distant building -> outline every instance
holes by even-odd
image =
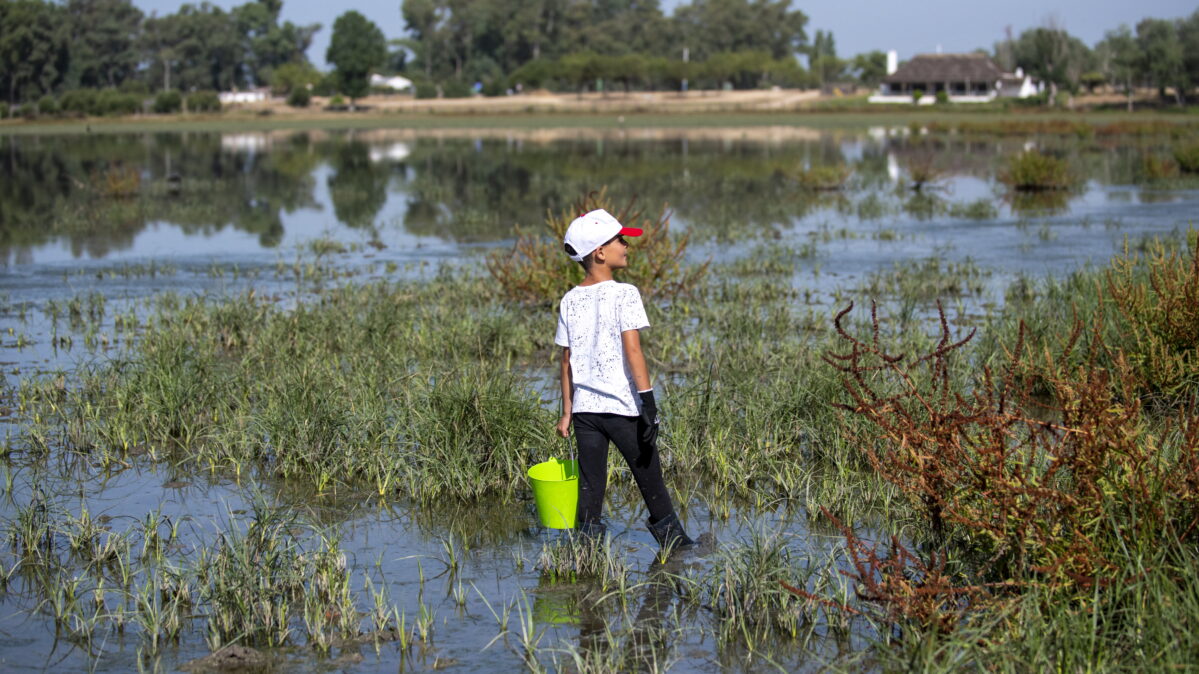
[[[370,74],[369,87],[376,89],[390,89],[394,91],[403,91],[412,88],[412,81],[401,76],[395,76],[387,77],[377,74]]]
[[[226,92],[219,92],[218,97],[222,105],[253,103],[266,102],[270,96],[270,92],[269,88],[260,88],[244,91],[235,90]]]
[[[873,103],[912,103],[915,91],[924,92],[918,104],[935,104],[937,92],[947,92],[950,103],[988,102],[998,98],[1024,98],[1038,94],[1042,86],[1017,68],[1016,73],[1005,73],[986,54],[919,54],[898,68],[897,61],[893,50],[887,60],[888,73],[882,82],[879,92],[868,99]]]

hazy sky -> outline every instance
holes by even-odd
[[[902,61],[917,53],[936,51],[938,45],[946,52],[969,51],[980,47],[990,49],[1009,25],[1015,34],[1053,20],[1092,47],[1106,32],[1124,22],[1131,26],[1144,17],[1171,18],[1186,16],[1199,9],[1196,0],[1142,0],[1135,2],[1112,0],[1010,0],[993,3],[964,0],[842,0],[806,3],[793,1],[792,5],[809,15],[809,37],[818,29],[834,32],[838,55],[843,57],[874,49],[896,49]],[[284,0],[282,18],[299,24],[320,23],[324,26],[315,38],[308,57],[322,69],[333,22],[340,13],[354,8],[378,24],[389,39],[404,35],[399,0],[363,0],[350,4],[320,0]],[[172,13],[183,3],[167,0],[133,0],[144,12]],[[227,8],[241,4],[247,0],[211,0],[214,4]],[[669,14],[683,0],[662,0],[663,11]]]

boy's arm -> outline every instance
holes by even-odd
[[[641,401],[639,432],[641,441],[644,446],[655,447],[658,434],[658,414],[647,366],[641,348],[638,329],[631,329],[621,332],[622,344],[626,359]]]
[[[562,400],[562,415],[556,427],[557,432],[561,437],[568,438],[570,433],[570,428],[572,409],[573,386],[570,363],[570,347],[564,347],[562,353],[560,376],[561,380]]]
[[[652,389],[646,363],[641,348],[639,336],[639,330],[631,329],[621,332],[622,344],[626,360],[633,378],[634,384],[639,392]]]

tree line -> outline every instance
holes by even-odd
[[[886,57],[880,49],[846,58],[838,56],[833,34],[819,30],[809,36],[807,15],[786,0],[693,0],[666,16],[657,0],[401,0],[395,31],[403,36],[389,41],[380,27],[351,9],[336,19],[326,57],[333,70],[319,73],[306,54],[320,26],[281,21],[282,0],[253,0],[226,10],[208,3],[184,4],[174,14],[146,15],[129,0],[6,0],[0,3],[0,99],[8,101],[2,112],[70,112],[98,114],[150,107],[161,112],[210,104],[211,98],[192,93],[267,86],[306,105],[309,92],[358,98],[366,94],[371,72],[404,74],[415,82],[417,96],[495,95],[531,86],[558,90],[801,87],[849,83],[873,88],[885,75]],[[1007,71],[1020,67],[1048,84],[1053,93],[1112,85],[1130,94],[1139,87],[1152,87],[1182,104],[1199,84],[1199,13],[1186,18],[1150,19],[1109,31],[1093,48],[1053,23],[1008,36],[987,50]],[[148,97],[152,92],[182,92],[179,96]]]

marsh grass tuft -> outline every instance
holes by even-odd
[[[1016,192],[1035,192],[1061,190],[1066,190],[1076,183],[1076,179],[1071,175],[1067,161],[1033,149],[1022,152],[1009,158],[1006,167],[1000,172],[998,179]]]
[[[558,540],[544,544],[535,565],[543,576],[552,582],[562,581],[573,582],[584,579],[596,583],[601,592],[627,584],[630,572],[627,560],[615,549],[610,536],[592,537],[576,534],[572,531]]]
[[[718,625],[718,637],[722,640],[734,640],[753,646],[770,643],[780,637],[796,639],[805,626],[810,626],[816,617],[817,607],[794,594],[784,586],[790,583],[804,585],[815,572],[792,548],[793,540],[785,535],[754,531],[745,543],[720,549],[711,564],[700,570],[678,576],[679,590],[686,601],[702,606],[713,613]]]
[[[1174,149],[1173,154],[1175,160],[1178,166],[1183,172],[1190,173],[1199,173],[1199,143],[1193,143],[1180,146]]]
[[[809,167],[797,169],[794,175],[797,182],[802,189],[819,192],[824,191],[839,191],[845,189],[853,172],[849,166],[843,165],[814,165]]]

